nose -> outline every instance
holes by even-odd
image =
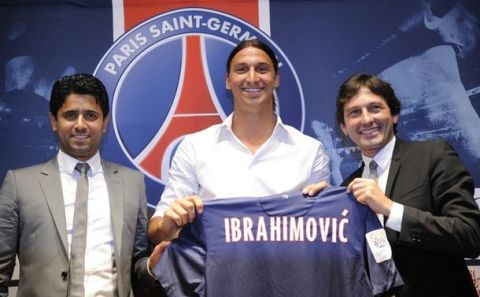
[[[373,117],[371,113],[366,110],[362,111],[362,113],[361,120],[363,124],[365,124],[369,123],[373,121]]]
[[[76,120],[75,123],[75,129],[80,130],[85,129],[86,127],[85,119],[84,118],[82,114],[80,114]]]
[[[257,80],[257,74],[254,67],[252,67],[254,66],[250,67],[248,72],[247,75],[247,79],[248,81],[252,81],[253,82]]]

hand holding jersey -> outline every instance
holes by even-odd
[[[382,214],[386,217],[389,217],[391,208],[393,203],[392,200],[385,196],[383,192],[376,181],[370,178],[356,178],[348,185],[347,190],[348,193],[352,193],[359,203],[369,206],[372,210],[378,214]]]
[[[330,186],[329,183],[325,182],[326,181],[321,181],[321,182],[314,184],[307,185],[302,191],[303,194],[309,196],[314,196],[321,192],[324,189]]]
[[[166,210],[163,217],[154,217],[151,222],[151,226],[157,226],[156,230],[151,230],[152,234],[156,235],[155,241],[171,240],[177,238],[183,226],[193,221],[197,213],[203,213],[203,201],[197,196],[186,196],[188,197],[179,198],[174,201],[170,208]]]

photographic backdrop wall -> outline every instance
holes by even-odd
[[[207,0],[188,1],[168,0],[75,0],[53,1],[0,0],[0,178],[4,177],[7,170],[47,160],[55,156],[58,147],[49,125],[47,114],[51,86],[56,79],[66,74],[81,72],[93,73],[105,82],[111,101],[111,124],[102,149],[104,158],[141,170],[146,176],[149,206],[157,205],[166,180],[169,163],[182,136],[222,121],[232,110],[231,96],[225,89],[224,77],[226,56],[239,40],[253,37],[261,39],[273,47],[280,61],[280,87],[277,92],[277,111],[285,122],[322,141],[331,159],[332,184],[338,184],[359,165],[359,152],[352,143],[345,139],[335,123],[335,98],[337,89],[344,80],[355,73],[364,71],[379,75],[393,85],[403,105],[398,128],[400,137],[413,140],[442,138],[454,146],[475,180],[477,200],[480,192],[480,1],[371,0],[351,1],[259,0],[229,1]]]

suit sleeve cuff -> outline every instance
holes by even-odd
[[[153,279],[158,280],[157,276],[155,274],[151,269],[150,262],[150,258],[148,258],[147,265],[147,269],[148,273]]]

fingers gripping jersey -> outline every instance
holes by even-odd
[[[403,283],[391,258],[391,252],[386,238],[371,235],[383,230],[376,214],[347,194],[345,188],[333,187],[321,192],[317,197],[305,198],[300,194],[273,196],[261,198],[235,198],[205,201],[204,213],[197,216],[194,222],[183,228],[179,237],[170,244],[154,271],[169,296],[205,296],[210,297],[239,296],[333,296],[375,296]],[[372,250],[367,243],[366,234],[370,234]]]

